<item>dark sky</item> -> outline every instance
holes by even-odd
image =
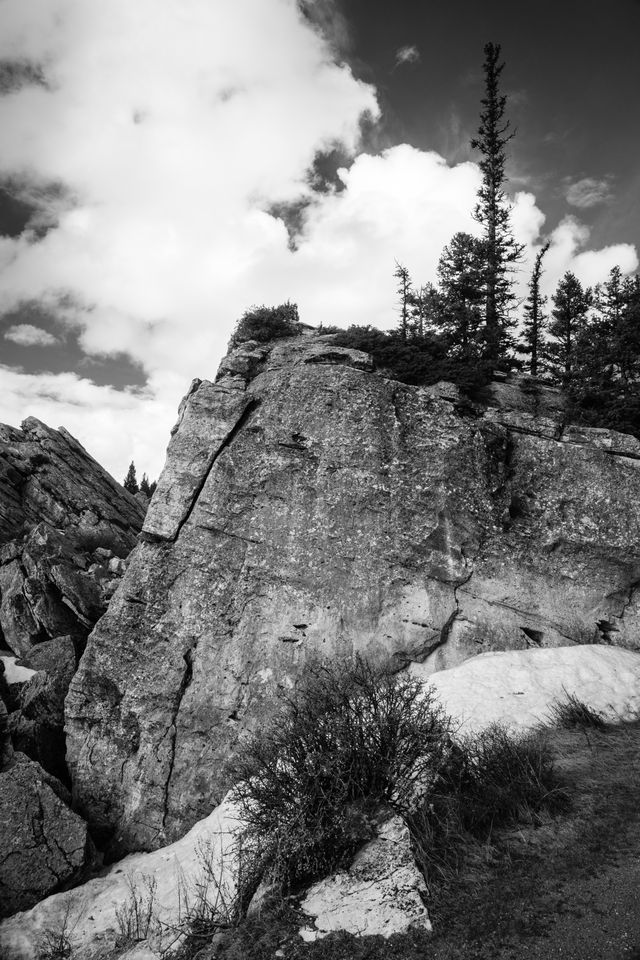
[[[470,157],[467,143],[477,124],[482,85],[483,46],[487,42],[501,43],[504,61],[503,92],[509,96],[508,113],[518,133],[510,145],[515,188],[531,189],[548,218],[546,227],[552,228],[569,209],[564,195],[570,183],[586,178],[609,182],[611,198],[606,204],[580,208],[580,218],[591,226],[593,243],[640,242],[640,112],[637,101],[640,94],[640,0],[541,0],[531,3],[496,0],[433,0],[429,3],[409,0],[337,0],[350,33],[345,55],[357,76],[376,84],[383,107],[383,120],[374,137],[379,147],[405,141],[419,147],[437,150],[454,162]],[[414,44],[421,60],[396,66],[396,50]]]

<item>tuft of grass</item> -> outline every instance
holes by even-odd
[[[143,875],[141,879],[141,886],[137,885],[132,875],[127,875],[127,884],[129,888],[129,895],[125,902],[116,908],[116,919],[118,927],[117,947],[123,947],[132,945],[146,939],[157,925],[156,914],[156,896],[157,880],[154,876]]]
[[[57,926],[49,926],[44,929],[38,945],[38,960],[73,960],[75,953],[72,939],[74,930],[80,919],[79,915],[74,921],[71,915],[71,906],[68,902]]]
[[[558,699],[552,705],[550,710],[549,719],[554,726],[565,729],[577,728],[604,731],[607,725],[602,714],[587,705],[575,695],[564,690],[564,699]]]

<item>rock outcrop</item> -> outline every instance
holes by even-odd
[[[609,642],[636,649],[640,632],[640,442],[617,433],[566,426],[560,395],[530,380],[496,385],[488,408],[460,401],[454,389],[410,387],[373,370],[369,355],[335,346],[329,335],[242,346],[223,361],[216,382],[195,381],[182,405],[160,481],[124,581],[91,636],[66,702],[68,755],[77,804],[116,855],[129,850],[155,848],[180,835],[210,810],[226,791],[224,761],[242,731],[273,711],[276,690],[292,682],[311,657],[345,657],[356,651],[400,668],[419,662],[431,673],[486,651]]]
[[[54,430],[35,418],[29,417],[23,422],[21,430],[0,423],[0,530],[2,542],[18,537],[26,526],[44,522],[54,528],[66,530],[74,528],[98,539],[106,538],[126,554],[132,547],[144,516],[144,509],[135,497],[128,493],[93,459],[76,439],[65,429]]]
[[[64,697],[91,628],[103,613],[125,570],[125,558],[135,543],[144,518],[145,508],[106,473],[68,432],[53,430],[31,417],[20,430],[0,424],[0,649],[21,658],[21,663],[38,671],[28,684],[16,683],[0,691],[9,715],[3,726],[10,732],[14,748],[25,753],[57,777],[67,781],[63,727]]]
[[[0,824],[0,902],[3,915],[30,906],[49,893],[77,880],[94,855],[86,823],[70,809],[69,776],[65,761],[64,700],[90,630],[104,611],[121,578],[125,558],[134,545],[144,517],[144,507],[115,482],[65,430],[55,431],[30,417],[20,430],[0,425],[0,655]]]
[[[32,678],[21,687],[16,709],[10,714],[9,727],[14,748],[39,761],[47,771],[65,782],[68,776],[65,762],[64,717],[64,701],[77,665],[75,648],[71,636],[65,636],[46,641],[33,647],[23,662],[36,671]]]
[[[51,429],[32,417],[23,422],[21,430],[0,424],[0,644],[22,657],[37,643],[59,636],[71,635],[81,647],[94,623],[102,614],[119,578],[108,571],[107,561],[115,555],[125,558],[135,543],[146,513],[138,500],[119,486],[67,431]]]
[[[8,768],[3,772],[0,793],[0,917],[28,908],[57,889],[61,889],[78,878],[85,867],[92,862],[94,853],[85,822],[69,808],[70,798],[61,784],[24,755],[16,752]]]
[[[412,851],[409,830],[400,816],[394,816],[381,826],[376,837],[359,850],[350,867],[314,884],[306,893],[300,904],[300,909],[310,920],[299,932],[307,942],[319,939],[334,931],[344,931],[358,935],[387,937],[414,928],[432,930],[426,906],[428,891],[424,878],[418,868]]]

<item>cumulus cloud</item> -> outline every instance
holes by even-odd
[[[170,382],[164,385],[152,384],[145,391],[119,390],[106,386],[97,386],[89,380],[72,373],[32,375],[0,364],[0,382],[2,386],[2,420],[17,426],[28,416],[34,416],[55,428],[65,426],[99,463],[103,464],[121,483],[134,451],[138,466],[152,477],[157,477],[163,464],[170,428],[176,417],[175,397],[184,391],[184,385]]]
[[[303,320],[312,323],[372,323],[385,329],[395,323],[394,261],[405,263],[419,284],[433,278],[441,250],[456,230],[478,231],[471,215],[481,175],[475,163],[451,164],[435,153],[400,144],[375,156],[358,152],[362,116],[378,117],[375,89],[357,80],[336,55],[336,37],[326,40],[318,28],[326,2],[314,1],[315,19],[304,18],[294,0],[116,0],[96,5],[80,0],[3,0],[0,54],[36,64],[45,81],[23,85],[0,98],[0,178],[15,177],[42,208],[46,230],[0,239],[0,312],[37,297],[49,304],[58,322],[72,328],[88,357],[125,353],[144,367],[148,381],[144,392],[100,387],[76,374],[35,376],[1,367],[2,420],[16,423],[31,413],[56,426],[62,423],[118,477],[132,460],[149,474],[158,474],[178,402],[194,376],[212,379],[236,319],[252,304],[298,301]],[[585,230],[573,219],[553,233],[553,275],[574,267],[593,277],[615,254],[632,261],[631,247],[589,253]],[[514,199],[513,226],[532,257],[545,221],[531,193],[522,192]],[[342,188],[313,193],[306,174],[316,155],[337,145],[346,159],[339,174]],[[273,211],[301,201],[306,206],[301,233],[292,251],[285,223]]]
[[[544,272],[542,282],[543,291],[548,294],[552,294],[562,276],[569,270],[575,274],[584,286],[591,286],[604,281],[613,266],[618,265],[624,274],[637,270],[639,263],[637,251],[633,245],[623,243],[609,246],[596,250],[586,249],[590,236],[590,229],[574,217],[567,215],[550,234],[551,245],[544,262]]]
[[[37,199],[39,184],[64,184],[67,192],[52,212],[55,196],[47,195],[46,220],[55,224],[38,243],[28,231],[16,239],[0,238],[0,266],[3,276],[0,310],[7,311],[23,300],[72,292],[75,309],[61,317],[81,330],[81,343],[88,353],[126,352],[144,365],[152,384],[173,383],[173,405],[194,375],[213,376],[236,317],[253,302],[265,299],[252,274],[265,260],[288,251],[283,223],[263,212],[271,204],[295,199],[305,192],[305,173],[317,152],[339,140],[350,155],[358,146],[361,115],[379,113],[374,88],[355,79],[347,67],[335,62],[332,47],[300,13],[293,0],[166,0],[113,0],[91,8],[82,0],[3,0],[0,57],[35,63],[47,82],[13,87],[0,101],[0,122],[5,133],[0,148],[0,176],[19,178],[24,193]],[[103,403],[112,413],[109,430],[114,452],[121,419],[112,394],[103,394]]]
[[[58,341],[56,337],[47,331],[34,325],[24,323],[10,326],[4,334],[4,338],[22,346],[50,346],[56,344]]]
[[[395,65],[400,66],[406,64],[414,64],[420,62],[420,52],[416,45],[406,45],[401,47],[396,51],[395,58]]]
[[[578,208],[587,209],[608,201],[613,198],[610,178],[599,179],[589,177],[567,183],[566,198],[569,204]]]

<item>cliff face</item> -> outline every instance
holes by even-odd
[[[215,383],[196,381],[183,402],[162,475],[130,566],[106,613],[93,632],[66,701],[68,759],[79,809],[111,842],[112,853],[157,846],[180,835],[220,799],[226,786],[221,766],[241,731],[272,711],[276,689],[290,683],[312,657],[344,657],[355,651],[402,667],[417,661],[433,672],[488,650],[603,642],[637,646],[640,621],[636,586],[640,578],[640,442],[609,432],[565,427],[556,394],[541,387],[496,386],[491,408],[479,409],[457,402],[455,392],[407,386],[374,371],[368,355],[334,346],[330,337],[306,336],[265,345],[245,345],[224,360]]]

